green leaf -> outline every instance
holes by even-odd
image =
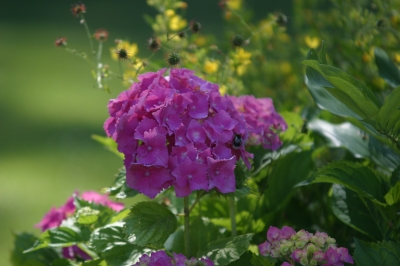
[[[83,266],[108,266],[108,265],[104,259],[95,259],[97,260],[92,260],[83,262],[82,265]]]
[[[306,181],[299,184],[297,186],[307,185],[315,183],[334,183],[342,185],[379,204],[386,205],[383,195],[385,194],[383,182],[374,172],[364,165],[346,161],[337,161],[339,162],[334,162],[322,168]]]
[[[50,247],[66,247],[74,245],[82,241],[82,239],[78,232],[75,231],[70,228],[64,227],[58,227],[46,231],[41,234],[38,240],[33,247],[24,252],[29,252],[43,248]]]
[[[126,245],[114,246],[107,250],[102,253],[102,257],[106,262],[108,266],[130,266],[137,262],[140,257],[144,254],[147,254],[151,252],[151,250],[131,244]]]
[[[130,213],[124,220],[126,223],[126,232],[129,238],[129,242],[135,244],[142,246],[150,244],[155,246],[162,247],[167,238],[177,229],[177,220],[174,214],[166,208],[159,204],[154,202],[139,202],[130,209]]]
[[[391,205],[398,204],[400,201],[400,181],[398,181],[389,191],[385,196],[385,201],[386,199],[387,204]]]
[[[252,256],[251,261],[252,265],[257,266],[274,266],[275,264],[276,263],[270,261],[267,258],[260,255],[261,256],[257,256],[257,255],[253,253]]]
[[[357,265],[378,266],[389,266],[400,265],[400,244],[389,241],[389,242],[384,241],[375,243],[369,243],[361,241],[362,240],[355,239],[355,243],[356,247],[353,257]]]
[[[359,116],[343,103],[325,89],[324,86],[328,86],[333,87],[323,76],[314,69],[308,66],[307,65],[306,72],[305,83],[309,90],[309,91],[319,108],[327,110],[330,112],[340,116],[349,117],[355,117],[360,120],[362,118]],[[323,61],[325,60],[319,59],[315,51],[312,48],[307,55],[307,60],[318,60]],[[320,51],[323,53],[323,50]],[[322,56],[326,56],[325,54]]]
[[[320,64],[317,60],[306,60],[302,63],[312,68],[322,75],[325,80],[317,77],[307,76],[310,80],[318,85],[323,87],[331,94],[344,104],[350,109],[363,119],[369,118],[377,114],[381,105],[373,93],[358,80],[339,69],[324,64]]]
[[[114,196],[119,199],[123,199],[131,197],[133,197],[139,194],[139,192],[127,186],[126,181],[126,171],[124,167],[119,170],[119,171],[116,176],[113,183],[110,187],[104,188],[101,190],[103,193],[107,193],[111,196]]]
[[[376,124],[380,127],[376,129],[382,132],[386,135],[392,136],[396,140],[400,135],[400,87],[398,87],[387,97],[384,104],[377,115],[371,118],[377,123],[373,124],[376,128]]]
[[[111,138],[106,137],[94,134],[90,137],[96,141],[103,145],[105,149],[106,149],[115,154],[122,159],[124,159],[124,155],[118,151],[117,147],[117,143]]]
[[[208,245],[202,253],[203,256],[207,256],[213,261],[216,266],[220,266],[227,265],[232,262],[239,259],[242,254],[247,251],[247,250],[250,245],[250,241],[254,234],[245,234],[247,235],[242,235],[232,238],[227,238],[214,241]]]
[[[52,249],[44,249],[33,251],[29,253],[22,253],[27,249],[31,248],[38,239],[37,237],[31,234],[24,233],[14,235],[14,248],[11,253],[11,264],[14,266],[45,266],[50,265],[51,262],[56,260],[60,258],[56,251]]]
[[[400,84],[400,71],[395,64],[391,61],[389,57],[383,49],[376,47],[375,46],[374,51],[375,62],[378,68],[379,74],[390,86],[395,87],[399,86]]]
[[[54,261],[49,265],[52,266],[77,266],[79,265],[69,260],[65,259],[58,259]]]
[[[385,226],[382,217],[377,217],[378,220],[375,219],[375,213],[377,213],[376,206],[366,206],[357,193],[340,185],[334,184],[332,187],[332,194],[330,203],[332,210],[336,217],[344,223],[353,228],[370,237],[375,240],[383,239],[387,232],[387,226]],[[372,210],[369,208],[375,208]]]
[[[400,164],[392,173],[391,177],[390,178],[390,185],[393,186],[398,182],[400,181]]]
[[[98,220],[100,212],[98,210],[94,210],[89,207],[85,207],[83,208],[78,210],[75,215],[77,223],[86,225],[95,223]]]
[[[326,51],[326,47],[325,42],[326,41],[322,40],[320,53],[319,54],[319,60],[318,60],[320,64],[327,64]]]
[[[91,202],[86,201],[75,196],[74,200],[74,204],[76,207],[76,212],[78,220],[80,212],[84,215],[88,215],[87,220],[81,220],[84,222],[90,222],[91,220],[95,220],[94,223],[94,227],[101,227],[109,223],[110,221],[114,216],[116,212],[112,209],[104,205],[98,204]]]
[[[267,188],[264,194],[265,201],[269,211],[273,211],[282,208],[290,196],[291,189],[297,184],[307,178],[313,168],[313,162],[311,157],[312,151],[303,151],[301,152],[293,152],[281,158],[276,158],[276,160],[272,166],[272,170],[267,172],[266,177],[259,183],[259,187],[262,188],[267,187]]]
[[[98,228],[92,233],[89,244],[91,248],[93,248],[95,252],[101,253],[115,246],[129,244],[125,239],[125,234],[123,231],[124,222],[118,222],[116,223],[107,225],[101,228]]]
[[[347,122],[337,125],[332,124],[323,120],[315,119],[308,123],[309,129],[323,136],[328,142],[330,147],[342,147],[348,150],[357,158],[368,158],[370,159],[379,165],[391,171],[396,167],[400,159],[400,157],[386,146],[382,145],[377,139],[372,136],[362,132],[359,128]]]

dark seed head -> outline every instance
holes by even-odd
[[[191,21],[190,24],[190,28],[194,34],[198,33],[201,29],[201,25],[200,23],[195,21]]]
[[[148,41],[148,49],[154,52],[158,51],[161,47],[161,43],[159,39],[157,38],[149,38]]]
[[[245,44],[245,40],[244,39],[241,35],[238,34],[236,35],[232,38],[232,44],[235,48],[239,48],[243,46]]]
[[[237,134],[235,134],[234,139],[233,137],[232,144],[234,149],[238,149],[242,144],[243,141],[241,135]]]
[[[286,26],[288,21],[287,16],[281,13],[277,13],[279,14],[276,14],[276,20],[275,18],[276,23],[280,26]]]
[[[181,61],[181,57],[178,53],[174,52],[172,52],[172,53],[168,55],[167,62],[170,67],[173,67],[179,65]]]

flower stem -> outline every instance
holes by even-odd
[[[97,74],[96,81],[97,79],[98,88],[101,89],[103,88],[102,83],[101,69],[102,67],[101,59],[102,51],[103,42],[101,41],[99,41],[99,43],[97,55]]]
[[[231,222],[232,232],[232,237],[235,237],[237,235],[236,222],[236,216],[235,201],[233,196],[232,196],[228,198],[229,204],[229,210]]]
[[[188,197],[184,197],[184,235],[185,249],[185,253],[186,257],[190,257],[190,247],[189,238],[190,234],[189,223],[189,213],[190,215],[189,208],[189,197],[187,196]]]
[[[92,54],[96,53],[95,52],[92,40],[92,35],[91,37],[90,31],[88,25],[85,20],[83,14],[80,14],[82,23],[83,23],[89,40],[91,51]]]

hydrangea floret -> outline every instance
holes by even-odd
[[[343,266],[346,263],[355,264],[352,258],[349,254],[347,248],[339,247],[335,245],[336,240],[330,237],[324,232],[317,232],[314,234],[308,232],[303,229],[297,232],[292,227],[285,226],[281,229],[271,226],[270,226],[267,232],[267,241],[259,245],[259,251],[262,256],[270,256],[274,258],[289,258],[293,263],[291,264],[287,262],[281,265],[293,265],[295,261],[303,265]]]
[[[258,138],[259,142],[253,140],[251,144],[268,143],[263,145],[271,149],[278,149],[281,144],[279,136],[270,130],[271,127],[286,129],[286,125],[282,118],[275,113],[272,102],[264,99],[259,101],[253,99],[254,104],[240,113],[229,97],[220,94],[218,85],[206,81],[194,75],[193,71],[183,68],[170,70],[170,76],[164,77],[166,69],[139,75],[139,82],[135,83],[127,90],[121,93],[117,98],[110,101],[108,105],[110,116],[103,125],[108,136],[113,138],[118,143],[118,150],[126,156],[124,162],[127,174],[126,181],[128,186],[152,198],[164,189],[174,185],[176,196],[183,197],[187,196],[196,190],[203,190],[207,191],[214,189],[222,193],[234,192],[236,187],[234,171],[235,165],[239,159],[243,159],[249,169],[251,166],[249,160],[253,156],[245,151],[244,144],[248,137],[248,125],[255,127],[262,125],[264,129],[256,131],[252,127],[250,131],[254,139],[256,134],[260,134]],[[265,115],[258,114],[264,120],[256,124],[246,121],[247,117],[259,111],[268,111]],[[260,140],[266,136],[269,140]],[[237,138],[241,140],[238,145]]]
[[[140,257],[138,262],[131,266],[214,266],[214,263],[208,258],[203,258],[197,259],[193,257],[191,259],[187,259],[183,254],[179,254],[173,253],[173,258],[170,257],[162,250],[158,251],[150,254],[149,255],[145,254]]]
[[[52,207],[50,211],[46,213],[42,220],[34,226],[37,228],[39,228],[43,231],[61,226],[61,224],[75,213],[76,209],[74,202],[74,196],[71,196],[64,205],[58,208]],[[76,191],[75,196],[79,196],[83,200],[97,204],[106,206],[113,210],[117,212],[121,211],[124,207],[123,203],[116,202],[109,200],[107,195],[100,194],[96,192],[92,191],[83,192],[81,196]],[[77,246],[71,246],[69,247],[62,247],[62,253],[63,257],[67,259],[72,259],[79,258],[85,260],[93,259],[93,258]]]

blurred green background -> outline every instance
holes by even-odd
[[[0,119],[1,124],[0,137],[0,219],[1,223],[0,236],[0,265],[9,265],[9,254],[12,248],[12,232],[28,231],[38,234],[39,230],[32,228],[51,207],[62,205],[74,191],[98,190],[110,184],[118,168],[122,166],[122,161],[90,138],[91,134],[105,135],[102,128],[103,123],[107,117],[107,102],[123,89],[118,82],[111,83],[111,94],[95,89],[91,72],[92,68],[81,59],[54,46],[54,40],[58,37],[65,36],[69,47],[82,52],[88,52],[89,45],[83,26],[79,24],[79,20],[70,13],[71,2],[63,0],[54,1],[47,0],[43,1],[4,1],[0,10]],[[151,28],[143,22],[143,14],[155,15],[155,11],[146,5],[146,1],[130,0],[111,1],[107,0],[84,1],[87,8],[86,19],[92,32],[99,28],[106,28],[110,33],[109,39],[105,44],[104,56],[110,64],[108,49],[116,38],[127,39],[138,44],[141,51],[146,51],[146,39],[152,35]],[[217,3],[220,1],[195,1],[189,0],[186,18],[201,21],[205,34],[222,32],[222,15]],[[257,17],[266,16],[268,12],[281,11],[288,12],[287,7],[291,7],[291,1],[283,1],[280,7],[273,3],[255,1],[247,1]]]

